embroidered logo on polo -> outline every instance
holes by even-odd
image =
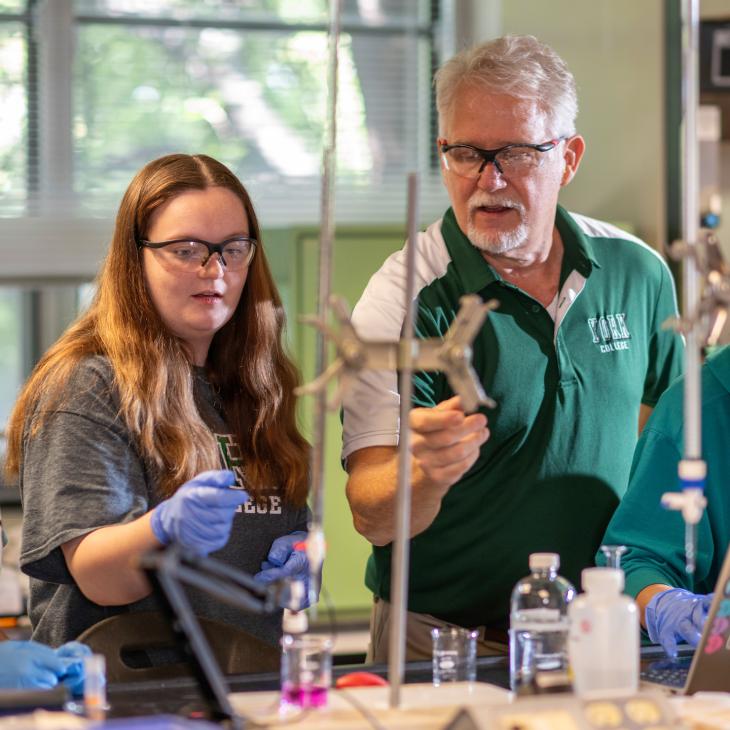
[[[245,471],[239,445],[230,434],[216,434],[215,435],[223,465],[235,473],[236,483],[233,488],[245,489]],[[269,514],[273,515],[282,513],[282,497],[277,494],[262,494],[255,501],[252,496],[245,504],[238,507],[237,511],[250,514]]]
[[[605,353],[629,349],[629,343],[631,336],[627,326],[625,313],[612,313],[614,314],[599,315],[587,319],[587,323],[590,329],[593,343],[599,347],[600,352]]]

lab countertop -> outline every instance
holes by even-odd
[[[191,677],[171,680],[111,684],[107,690],[111,707],[110,717],[171,713],[187,715],[196,714],[204,709],[205,705],[196,681]],[[280,686],[280,678],[278,673],[228,676],[226,679],[230,693],[278,691]],[[506,656],[477,658],[477,680],[504,689],[509,689],[509,662]],[[432,679],[432,663],[428,661],[406,663],[405,671],[405,684],[430,683]],[[345,674],[355,671],[368,671],[387,678],[388,668],[385,664],[368,665],[354,664],[350,665],[337,665],[333,667],[333,681]],[[649,646],[641,649],[642,662],[654,661],[663,657],[661,647]]]
[[[195,716],[206,707],[195,680],[189,677],[171,680],[112,684],[108,689],[108,699],[111,706],[109,717],[122,717],[134,715],[150,715],[164,713],[181,714],[185,716]],[[278,673],[230,676],[226,678],[230,693],[278,691],[280,686],[280,678]],[[509,687],[509,667],[507,657],[484,657],[477,660],[477,680],[505,689]],[[430,683],[432,679],[432,665],[430,661],[410,663],[406,664],[405,683]],[[351,665],[333,666],[333,682],[338,677],[353,671],[369,671],[387,678],[387,665]]]

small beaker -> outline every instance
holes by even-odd
[[[105,656],[100,654],[92,654],[83,658],[84,678],[83,706],[86,717],[93,721],[104,721],[108,707],[106,694],[106,667]]]
[[[472,681],[476,680],[477,631],[458,627],[443,627],[431,629],[433,648],[432,655],[433,685],[438,686],[445,682]]]
[[[623,545],[601,545],[600,549],[604,555],[606,560],[606,567],[610,568],[621,569],[621,556],[627,551],[627,547]]]
[[[332,642],[329,637],[310,634],[286,634],[282,637],[281,686],[281,703],[283,707],[311,708],[326,706],[328,689],[331,685]]]

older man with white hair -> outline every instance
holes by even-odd
[[[412,659],[430,657],[430,627],[448,624],[479,628],[481,654],[505,651],[511,588],[526,574],[530,552],[560,552],[565,576],[575,581],[592,558],[626,484],[638,433],[661,393],[681,370],[681,338],[661,325],[677,311],[674,284],[665,262],[645,243],[611,225],[568,212],[557,203],[560,190],[575,178],[586,144],[576,131],[577,99],[574,79],[562,58],[532,36],[507,36],[467,50],[448,61],[435,76],[440,133],[436,144],[451,207],[419,236],[416,267],[419,337],[441,337],[455,317],[461,295],[472,293],[500,302],[473,342],[473,362],[486,390],[499,404],[493,412],[465,413],[442,373],[417,373],[411,414],[413,483],[407,656]],[[371,660],[387,658],[391,543],[394,538],[399,402],[396,373],[364,372],[345,399],[343,455],[349,475],[347,493],[356,529],[374,545],[365,580],[375,597],[371,626]],[[404,320],[405,250],[393,254],[372,278],[354,312],[353,321],[361,336],[372,339],[399,338]]]

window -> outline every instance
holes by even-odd
[[[248,184],[264,220],[310,224],[318,222],[320,169],[327,100],[327,0],[52,0],[0,1],[0,60],[3,119],[0,147],[3,162],[1,215],[71,213],[76,217],[110,217],[131,177],[146,161],[173,151],[203,152],[222,159]],[[430,85],[435,53],[439,3],[404,0],[344,0],[339,71],[337,182],[339,218],[355,222],[371,221],[375,209],[385,222],[403,221],[406,173],[413,170],[431,171],[430,141],[435,137]]]
[[[320,173],[327,100],[327,0],[0,0],[0,246],[5,248],[0,281],[0,354],[3,370],[0,398],[0,430],[19,386],[37,357],[75,314],[67,302],[79,300],[78,286],[92,279],[103,256],[121,194],[136,171],[149,160],[172,151],[203,152],[221,159],[239,175],[251,192],[264,228],[311,225],[319,223]],[[430,88],[440,24],[438,0],[344,0],[340,54],[336,210],[338,223],[405,223],[406,173],[419,169],[423,174],[422,212],[441,214],[444,198],[430,148],[436,135]],[[64,311],[63,318],[43,320],[50,311]]]
[[[0,21],[0,131],[0,199],[5,210],[18,212],[18,203],[22,204],[27,196],[28,150],[27,124],[28,112],[26,80],[27,76],[27,34],[25,24],[18,19],[15,13],[8,13],[10,19]],[[17,10],[21,0],[15,3],[5,2],[0,3],[0,19],[4,10]]]

